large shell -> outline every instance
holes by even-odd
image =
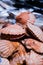
[[[9,59],[1,58],[0,56],[0,65],[10,65],[10,64],[8,60]]]
[[[14,49],[14,48],[10,41],[6,40],[0,40],[0,56],[4,57],[8,57],[9,56],[13,53]]]
[[[22,28],[24,27],[17,25],[19,24],[13,24],[15,25],[10,25],[0,30],[1,34],[2,32],[1,38],[6,39],[11,39],[9,40],[16,39],[23,37],[25,34],[25,29]],[[3,36],[3,37],[2,38],[2,36]]]
[[[1,32],[4,34],[16,35],[20,35],[24,33],[25,33],[25,29],[24,29],[20,26],[17,24],[13,24],[15,25],[10,25],[2,29]]]

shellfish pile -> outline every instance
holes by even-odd
[[[36,19],[34,15],[32,13],[28,12],[22,12],[22,13],[18,15],[14,18],[16,18],[16,23],[15,24],[7,23],[6,22],[6,26],[4,22],[4,26],[1,27],[0,32],[0,57],[2,60],[3,61],[0,60],[0,65],[43,65],[43,32],[38,26],[34,25],[35,19]]]

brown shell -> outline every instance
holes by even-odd
[[[32,13],[28,12],[22,12],[20,15],[16,16],[16,21],[22,24],[26,24],[27,21],[31,23],[34,23],[35,21],[35,17]]]

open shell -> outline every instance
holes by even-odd
[[[11,40],[16,39],[23,38],[21,37],[25,36],[25,29],[22,29],[24,28],[20,26],[17,24],[13,24],[15,25],[10,25],[0,30],[1,34],[1,38],[6,39],[10,40],[9,39]],[[3,36],[3,37],[2,38],[2,36]]]

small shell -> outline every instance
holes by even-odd
[[[27,44],[28,40],[29,39],[25,39],[21,41],[24,46],[28,49],[32,49],[30,45]]]
[[[18,22],[22,24],[26,24],[26,22],[29,22],[34,24],[35,20],[35,17],[32,13],[28,12],[22,12],[20,15],[16,16],[16,18],[17,22]]]
[[[30,45],[30,49],[34,49],[35,51],[39,53],[43,53],[43,43],[36,40],[30,38],[29,40],[29,38],[25,40],[25,43],[23,42],[26,46],[27,48],[28,46],[28,50]]]
[[[10,65],[10,64],[8,60],[9,59],[1,58],[0,56],[0,65]]]
[[[0,56],[4,57],[8,57],[9,56],[13,53],[14,49],[14,48],[10,41],[6,40],[0,40]]]
[[[35,38],[41,41],[42,43],[43,41],[43,32],[39,27],[34,25],[30,23],[27,23],[27,28],[28,30],[26,31],[30,32],[30,36],[31,35]]]

